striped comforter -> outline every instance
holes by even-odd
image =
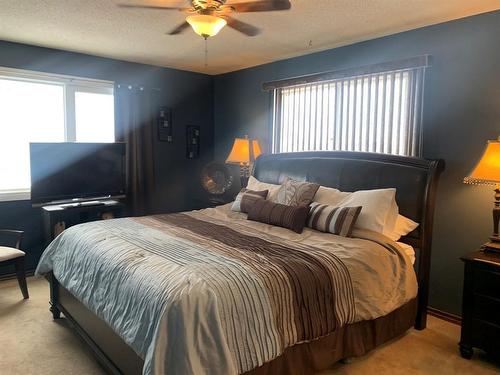
[[[359,320],[356,298],[359,276],[352,277],[351,265],[328,246],[313,246],[245,226],[243,221],[207,214],[210,210],[197,212],[111,220],[84,224],[69,228],[50,244],[44,253],[37,270],[38,275],[52,271],[61,284],[115,330],[145,361],[143,374],[240,374],[257,367],[279,356],[287,347],[329,334],[339,326]],[[395,304],[402,304],[413,297],[411,292]],[[372,241],[372,246],[383,247]]]

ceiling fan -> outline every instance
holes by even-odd
[[[250,1],[226,4],[227,0],[183,0],[190,3],[190,7],[169,6],[168,2],[173,3],[179,3],[179,1],[168,0],[167,5],[161,5],[120,4],[117,6],[128,8],[157,9],[160,10],[176,10],[189,14],[184,22],[166,34],[171,35],[176,35],[181,33],[191,26],[196,33],[206,39],[217,35],[226,25],[248,36],[253,36],[257,35],[262,31],[258,28],[229,16],[234,13],[261,12],[287,10],[291,8],[291,4],[289,0],[266,0]]]

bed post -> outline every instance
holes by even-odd
[[[57,279],[55,277],[51,271],[47,276],[49,281],[50,287],[50,298],[49,305],[50,305],[49,309],[52,314],[54,320],[56,319],[60,319],[61,312],[59,308],[58,308],[59,286]]]
[[[430,275],[431,253],[433,222],[436,197],[439,177],[445,165],[443,160],[434,160],[430,162],[426,188],[426,194],[423,219],[421,225],[421,242],[418,267],[418,304],[415,325],[415,329],[422,330],[426,328],[427,320],[427,313],[429,294],[429,283]]]

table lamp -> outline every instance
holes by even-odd
[[[479,185],[492,185],[496,186],[495,190],[495,200],[493,210],[493,234],[490,238],[490,242],[486,243],[483,247],[485,251],[500,252],[500,238],[498,230],[499,229],[500,209],[500,137],[494,141],[491,140],[487,142],[487,145],[480,160],[470,174],[464,178],[464,183]]]
[[[262,153],[258,140],[250,140],[247,135],[245,138],[237,138],[235,139],[230,153],[226,160],[226,163],[233,164],[240,164],[240,171],[241,187],[246,187],[247,185],[250,174],[250,169],[251,165],[258,156]]]

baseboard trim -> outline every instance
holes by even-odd
[[[0,281],[12,279],[16,279],[16,274],[14,273],[8,273],[4,274],[1,274],[0,277]],[[33,276],[35,271],[34,269],[26,270],[26,272],[25,273],[27,277],[29,276]]]
[[[438,318],[449,322],[457,325],[461,325],[462,320],[460,316],[451,313],[445,312],[435,308],[429,307],[428,308],[428,314]]]

